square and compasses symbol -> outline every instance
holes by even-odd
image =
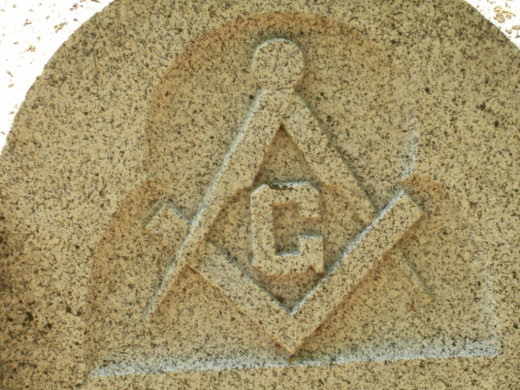
[[[249,114],[224,159],[222,165],[193,220],[189,221],[170,202],[165,202],[146,225],[147,230],[172,248],[179,248],[149,306],[147,314],[151,320],[185,267],[190,267],[215,286],[255,323],[272,337],[291,354],[295,353],[305,338],[317,329],[327,317],[353,290],[376,264],[391,251],[397,264],[427,300],[431,298],[431,292],[400,250],[395,247],[411,227],[426,215],[402,189],[382,210],[376,210],[302,98],[296,93],[294,87],[301,77],[304,67],[303,53],[295,44],[285,39],[273,39],[265,42],[257,48],[253,61],[253,70],[262,89],[257,97]],[[250,192],[252,267],[260,273],[269,277],[301,274],[310,270],[320,276],[317,281],[294,306],[286,307],[250,275],[224,250],[209,240],[210,231],[221,210],[233,195],[245,189]],[[343,250],[335,261],[327,268],[324,264],[323,235],[319,232],[297,235],[297,250],[281,252],[277,250],[274,209],[286,205],[296,207],[298,222],[321,220],[320,189],[324,186],[331,188],[351,201],[365,227]],[[290,138],[302,153],[318,182],[298,181],[256,183],[255,179],[276,133],[282,126]]]

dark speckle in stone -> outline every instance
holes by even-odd
[[[26,317],[25,322],[32,322],[34,319],[34,317],[31,312],[26,311]]]

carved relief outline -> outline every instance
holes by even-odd
[[[263,327],[281,343],[290,353],[294,353],[301,341],[323,321],[327,315],[375,264],[424,213],[401,191],[378,216],[358,183],[327,138],[303,101],[293,90],[303,70],[303,58],[300,51],[292,42],[282,39],[275,39],[260,45],[255,56],[253,67],[264,90],[259,95],[246,121],[225,158],[222,167],[189,229],[189,233],[166,275],[149,308],[149,316],[153,313],[172,287],[182,269],[187,265],[198,271],[211,282],[214,277],[207,256],[203,255],[200,248],[218,212],[223,206],[230,195],[244,187],[250,187],[274,135],[282,123],[305,156],[309,164],[321,180],[354,200],[357,213],[368,224],[374,220],[347,249],[326,277],[289,313],[281,306],[282,312],[275,308],[280,305],[275,301],[270,318],[279,318],[270,326],[266,322],[267,313],[251,310],[237,297],[230,297],[242,310],[255,319],[262,318]],[[385,247],[369,260],[364,260],[372,250],[367,237],[373,237],[377,224],[387,222],[389,218],[394,222],[391,226],[398,232],[386,242]],[[423,282],[406,260],[398,262],[403,266],[407,275],[413,275],[412,280],[425,295],[430,295]],[[221,265],[228,275],[234,272],[222,262],[225,256],[215,247],[210,253],[214,262]],[[265,304],[272,297],[266,297],[252,286],[246,286],[245,290],[256,299]],[[218,277],[213,283],[225,293],[230,289]],[[351,253],[360,263],[353,266],[347,259]],[[337,288],[344,289],[344,293],[336,297]],[[344,279],[344,273],[355,275]],[[398,259],[404,259],[404,255],[399,254]],[[197,261],[199,256],[206,260]],[[238,284],[233,289],[241,289]],[[405,215],[396,215],[397,211]]]

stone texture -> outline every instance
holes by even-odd
[[[1,383],[6,389],[247,388],[475,388],[506,389],[520,387],[518,291],[519,113],[519,50],[463,1],[330,1],[186,2],[117,0],[87,23],[57,52],[27,96],[0,160],[0,275]]]

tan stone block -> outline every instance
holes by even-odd
[[[463,1],[216,1],[183,2],[119,0],[91,19],[57,52],[27,96],[0,160],[0,387],[8,389],[126,389],[199,388],[514,389],[520,387],[519,251],[520,103],[520,58],[518,49]]]

